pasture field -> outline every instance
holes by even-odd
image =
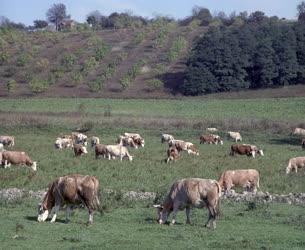
[[[218,228],[213,232],[203,227],[207,217],[207,211],[194,210],[192,216],[193,222],[191,226],[184,224],[184,212],[179,212],[178,221],[183,223],[176,226],[159,226],[156,222],[156,212],[151,206],[154,201],[137,202],[128,202],[119,195],[112,197],[105,195],[105,189],[111,189],[119,192],[127,190],[156,192],[161,196],[166,193],[170,186],[175,180],[187,177],[197,177],[218,179],[222,171],[227,169],[250,168],[258,169],[261,175],[260,184],[261,190],[276,193],[305,192],[305,171],[301,170],[296,174],[285,175],[288,158],[305,155],[300,145],[300,138],[289,135],[292,127],[305,122],[305,98],[292,98],[286,99],[235,100],[205,100],[193,99],[165,101],[157,100],[45,99],[1,99],[1,116],[0,134],[15,135],[15,150],[25,150],[38,164],[38,172],[33,172],[28,168],[13,166],[9,169],[0,169],[0,188],[16,187],[31,190],[45,189],[50,181],[56,177],[71,173],[90,174],[99,177],[103,200],[103,207],[106,212],[102,217],[96,214],[94,224],[88,227],[83,224],[87,221],[87,211],[78,209],[72,217],[72,223],[68,225],[61,223],[65,216],[61,211],[59,215],[59,223],[53,224],[36,222],[36,210],[37,200],[27,198],[11,203],[0,201],[0,221],[6,226],[0,232],[0,242],[4,249],[40,249],[42,243],[51,248],[57,247],[69,249],[100,249],[101,247],[115,249],[123,248],[130,249],[174,249],[212,249],[305,249],[304,231],[305,219],[304,207],[281,204],[255,204],[254,208],[246,203],[235,204],[230,202],[222,202],[221,207],[222,214],[218,222]],[[118,136],[124,132],[139,132],[145,139],[145,148],[129,149],[135,161],[120,160],[95,159],[94,150],[89,147],[87,155],[75,159],[71,150],[56,151],[54,147],[55,138],[60,134],[69,134],[72,128],[91,125],[87,133],[89,137],[93,135],[99,136],[103,144],[114,144]],[[175,138],[193,142],[199,147],[200,156],[190,156],[183,152],[180,161],[169,164],[165,163],[167,145],[160,143],[160,132],[172,133]],[[234,143],[225,137],[226,130],[237,126],[233,122],[236,117],[244,143],[254,144],[263,149],[266,156],[253,159],[243,156],[229,156],[230,145]],[[220,128],[219,134],[224,137],[224,145],[199,145],[199,136],[204,133],[203,127],[210,125]],[[111,113],[110,117],[103,112],[111,105]],[[261,119],[260,126],[253,126],[252,121]]]

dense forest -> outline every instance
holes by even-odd
[[[198,95],[216,92],[233,91],[244,89],[252,89],[281,86],[297,84],[305,84],[305,23],[302,19],[297,22],[289,21],[275,17],[266,17],[263,12],[256,11],[249,16],[240,16],[235,18],[235,22],[229,26],[223,25],[215,27],[210,27],[209,31],[197,41],[194,46],[187,64],[186,77],[184,83],[180,85],[181,92],[187,95]]]

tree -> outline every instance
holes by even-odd
[[[256,11],[252,13],[251,13],[248,19],[248,21],[249,23],[260,24],[265,20],[268,18],[266,17],[264,12],[260,11]]]
[[[91,12],[87,15],[87,19],[86,20],[88,24],[92,25],[93,28],[98,28],[99,25],[102,17],[101,13],[97,10],[92,12]]]
[[[48,21],[55,24],[55,27],[58,32],[60,22],[62,22],[65,18],[69,18],[69,17],[66,13],[66,7],[64,4],[60,3],[58,4],[53,4],[48,10],[46,14],[47,18]]]
[[[44,20],[34,20],[34,26],[36,29],[40,29],[44,28],[48,26],[48,23]]]
[[[209,9],[202,7],[198,6],[194,6],[192,10],[192,16],[195,18],[199,19],[201,21],[201,25],[206,26],[210,25],[209,24],[212,20],[212,16],[209,10]]]
[[[297,4],[298,17],[298,21],[305,22],[305,3],[303,0],[298,6]]]

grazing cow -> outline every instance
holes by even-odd
[[[127,147],[123,146],[118,144],[119,145],[106,145],[106,149],[109,161],[111,158],[115,159],[115,157],[120,157],[121,162],[123,158],[123,157],[127,157],[131,162],[133,159],[133,158],[129,153]]]
[[[188,154],[199,155],[199,151],[198,150],[194,145],[194,144],[190,142],[186,142],[181,140],[170,140],[168,143],[170,147],[175,146],[179,152],[182,151],[187,151]]]
[[[107,153],[106,145],[102,144],[97,144],[95,147],[95,157],[97,160],[99,156],[102,155],[104,159],[105,157],[106,159]]]
[[[10,167],[12,165],[10,164],[17,165],[25,165],[31,167],[33,171],[36,171],[37,169],[37,163],[32,161],[28,155],[24,152],[16,151],[5,151],[1,153],[2,155],[2,165],[4,165],[4,168]]]
[[[193,206],[200,208],[206,206],[209,212],[208,220],[206,226],[210,228],[211,226],[214,230],[216,228],[216,224],[215,220],[218,213],[218,209],[219,199],[221,195],[221,188],[217,181],[209,179],[191,178],[176,181],[172,186],[169,193],[165,199],[162,205],[154,205],[158,210],[158,219],[160,224],[166,223],[169,216],[172,211],[173,213],[172,225],[176,223],[176,215],[179,210],[186,209],[186,223],[190,223],[190,208]]]
[[[168,142],[171,140],[174,140],[174,137],[172,135],[168,134],[162,134],[161,137],[161,143]]]
[[[212,132],[217,132],[219,130],[216,128],[206,128],[207,131]]]
[[[82,204],[88,209],[89,213],[89,223],[91,224],[93,221],[93,211],[99,207],[100,203],[98,198],[99,182],[97,178],[93,176],[85,175],[73,174],[57,178],[50,184],[47,192],[38,208],[38,222],[42,222],[47,219],[52,210],[54,210],[54,213],[52,217],[51,222],[55,222],[57,214],[59,208],[65,204],[67,204],[66,217],[66,222],[69,222],[71,212],[73,208],[73,205],[77,205]]]
[[[72,139],[64,138],[57,138],[55,142],[55,148],[58,149],[73,148],[73,141]]]
[[[134,139],[131,137],[123,136],[119,136],[119,137],[116,142],[121,145],[127,147],[125,146],[129,146],[137,149],[138,147],[135,143]]]
[[[124,136],[127,137],[134,139],[132,140],[140,139],[141,141],[141,143],[140,143],[143,148],[145,144],[145,142],[143,138],[142,138],[140,134],[134,133],[126,133],[125,131]]]
[[[100,140],[99,137],[93,136],[92,135],[91,142],[91,147],[94,147],[98,144],[100,144]]]
[[[235,140],[235,142],[240,141],[242,141],[242,138],[239,132],[235,132],[229,131],[228,134],[229,137]]]
[[[286,169],[286,174],[288,174],[293,171],[295,171],[297,174],[297,169],[300,168],[304,168],[305,166],[305,157],[294,157],[296,158],[291,158],[289,161],[288,165]]]
[[[222,173],[218,181],[223,190],[224,190],[225,194],[229,192],[232,187],[237,186],[243,187],[246,191],[250,191],[256,193],[257,189],[258,187],[259,189],[259,173],[257,170],[253,169],[241,169],[239,170],[227,170]]]
[[[177,161],[175,160],[179,159],[179,152],[175,146],[171,146],[173,147],[169,147],[167,151],[167,155],[168,157],[166,161],[168,163],[170,161]]]
[[[305,139],[303,139],[301,143],[303,149],[305,150]]]
[[[81,133],[78,133],[76,136],[76,138],[75,143],[78,144],[84,144],[82,145],[87,146],[87,136]]]
[[[200,136],[200,144],[206,144],[204,143],[211,144],[216,144],[216,146],[219,142],[222,146],[223,145],[223,141],[221,140],[220,136],[211,134],[207,135],[204,135]]]
[[[15,143],[14,141],[14,137],[12,136],[0,136],[0,143],[4,145],[4,146],[13,147]]]
[[[74,144],[73,147],[74,153],[76,157],[81,156],[81,155],[86,154],[88,153],[86,147],[80,144]]]
[[[294,133],[293,131],[293,135],[298,135],[305,136],[305,129],[301,128],[295,128]]]
[[[254,159],[256,154],[263,156],[264,156],[263,151],[258,149],[255,145],[243,144],[234,144],[230,146],[232,147],[231,148],[230,155],[234,156],[236,154],[251,156],[252,156]]]

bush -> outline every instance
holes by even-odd
[[[69,75],[68,79],[66,80],[65,85],[67,87],[74,87],[78,85],[83,81],[83,77],[81,73],[79,72],[71,72]]]
[[[74,54],[70,53],[65,53],[63,57],[61,62],[63,67],[65,67],[66,71],[71,71],[73,67],[76,62],[76,56]]]
[[[96,61],[101,61],[104,57],[109,51],[109,47],[105,45],[103,45],[95,49],[95,56],[94,56]]]
[[[39,59],[36,63],[36,70],[41,71],[39,72],[43,71],[42,72],[47,70],[49,66],[49,60],[46,58],[43,58]]]
[[[12,66],[8,68],[4,71],[3,76],[9,78],[15,75],[17,71],[16,67]]]
[[[157,64],[156,63],[154,70],[153,70],[155,74],[160,75],[165,73],[166,71],[166,65],[161,63]]]
[[[17,59],[16,64],[17,66],[22,67],[26,65],[29,61],[30,60],[30,56],[28,54],[24,53],[20,55],[19,55]]]
[[[48,82],[46,80],[36,79],[38,78],[34,78],[30,81],[29,86],[30,88],[33,93],[40,93],[45,91],[48,87]]]
[[[173,43],[171,48],[167,55],[167,60],[170,62],[172,62],[176,60],[179,55],[180,52],[187,46],[187,42],[185,38],[180,36],[173,42]]]
[[[145,38],[145,32],[141,31],[139,32],[137,32],[134,37],[133,42],[133,43],[137,45],[141,43]]]
[[[148,81],[149,86],[150,86],[154,89],[156,90],[159,89],[164,86],[164,83],[160,80],[155,78]]]
[[[101,77],[99,78],[98,78],[94,81],[90,81],[88,84],[88,86],[91,92],[97,92],[101,90],[103,86],[104,82],[103,78]]]
[[[120,80],[120,83],[123,89],[125,89],[129,87],[131,83],[132,80],[129,75],[127,75],[123,76]]]
[[[15,80],[14,79],[10,79],[9,82],[8,80],[6,86],[9,93],[14,92],[16,90],[17,84]]]
[[[8,60],[9,56],[7,52],[6,51],[2,51],[1,53],[0,51],[0,64],[1,66],[5,64]]]
[[[95,68],[98,64],[95,58],[96,57],[91,57],[87,59],[86,59],[83,65],[82,69],[86,75],[87,74],[92,70],[95,69]]]

